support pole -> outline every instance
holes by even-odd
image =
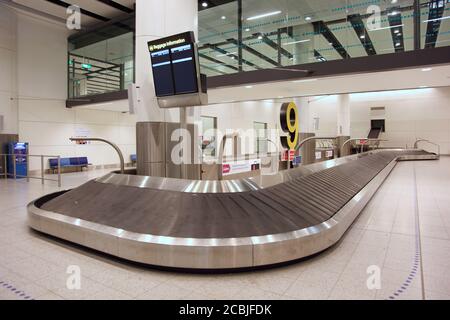
[[[41,184],[43,185],[45,184],[44,169],[44,157],[42,154],[40,158],[41,158]]]

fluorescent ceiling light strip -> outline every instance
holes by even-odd
[[[290,45],[294,44],[308,42],[312,40],[310,39],[306,39],[302,40],[296,41],[285,43],[284,42],[283,46]]]
[[[400,24],[400,25],[391,26],[378,28],[376,29],[369,29],[369,32],[383,30],[395,28],[402,27],[404,26],[404,24]]]
[[[291,82],[296,83],[310,82],[314,82],[318,80],[319,79],[304,79],[302,80],[296,80]]]
[[[446,16],[446,17],[439,18],[426,20],[422,21],[423,23],[432,22],[443,20],[448,19],[450,18],[450,16]]]
[[[275,12],[270,12],[263,14],[254,16],[247,18],[247,21],[250,21],[262,18],[271,16],[276,15],[281,13],[283,11],[273,11]]]

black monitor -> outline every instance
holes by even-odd
[[[148,44],[151,58],[155,91],[157,97],[163,97],[186,94],[199,93],[200,78],[198,62],[197,49],[193,32],[185,33],[149,42]]]

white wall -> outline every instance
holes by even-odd
[[[350,94],[350,117],[351,137],[356,138],[367,137],[370,127],[371,116],[370,111],[372,107],[386,107],[386,133],[381,137],[390,141],[381,144],[386,147],[412,147],[417,138],[424,138],[440,144],[442,154],[450,154],[450,87],[431,89],[422,89]],[[270,128],[277,128],[279,121],[279,110],[284,100],[231,103],[202,107],[202,116],[213,116],[218,118],[218,129],[224,132],[228,129],[252,129],[254,121],[266,122]],[[332,95],[294,99],[299,109],[304,109],[306,102],[309,106],[307,122],[301,121],[309,127],[310,131],[318,136],[334,136],[338,135],[337,122],[337,115],[340,96]],[[319,118],[319,130],[314,130],[314,118]],[[424,144],[420,146],[433,151],[432,147]],[[227,154],[231,154],[229,148]]]
[[[130,154],[136,154],[135,117],[119,112],[81,109],[66,109],[65,104],[67,97],[67,40],[68,32],[64,25],[58,24],[33,16],[2,8],[0,14],[0,115],[5,115],[6,128],[0,133],[18,133],[21,141],[30,142],[30,154],[59,155],[63,157],[78,156],[87,156],[91,164],[98,165],[118,164],[119,160],[113,149],[105,145],[95,143],[83,146],[76,146],[67,139],[76,136],[81,132],[86,132],[91,136],[108,139],[118,144],[128,161]],[[40,160],[32,160],[30,170],[40,170]]]
[[[450,87],[433,89],[435,88],[358,94],[351,94],[351,123],[352,137],[366,136],[370,127],[370,107],[386,107],[386,133],[381,137],[390,141],[383,143],[383,145],[389,147],[411,147],[417,138],[424,138],[440,144],[442,154],[450,154]],[[423,147],[432,149],[424,144]]]
[[[227,131],[247,130],[254,128],[254,122],[258,122],[267,123],[269,129],[279,129],[279,111],[281,106],[282,105],[271,100],[255,102],[257,101],[214,105],[205,107],[201,107],[201,116],[217,117],[218,130],[223,134],[231,133]],[[242,139],[242,153],[247,153],[251,154],[255,153],[255,142],[256,137],[249,137],[247,143]],[[232,145],[227,143],[225,155],[232,155]],[[275,148],[273,145],[269,144],[269,151],[272,152]]]
[[[18,134],[18,114],[16,76],[17,37],[17,25],[16,16],[14,12],[6,7],[0,6],[0,113],[4,118],[4,127],[2,131],[0,128],[0,133],[7,134]]]

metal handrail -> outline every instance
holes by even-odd
[[[418,149],[418,144],[421,142],[426,142],[437,147],[437,155],[439,158],[441,154],[440,149],[440,145],[429,140],[421,138],[419,138],[415,141],[414,145],[414,149]]]
[[[107,140],[100,138],[70,138],[69,140],[73,142],[74,141],[96,141],[103,142],[109,145],[114,148],[116,152],[117,152],[120,159],[120,170],[121,174],[124,174],[125,172],[125,163],[123,155],[119,147],[115,144]]]
[[[41,180],[43,186],[45,181],[49,181],[58,182],[58,187],[62,187],[61,172],[61,156],[41,155],[33,155],[27,154],[23,155],[17,154],[0,154],[0,157],[3,157],[5,165],[4,172],[4,178],[7,179],[11,175],[15,181],[18,178],[26,178],[28,183],[32,179],[37,179]],[[44,161],[45,158],[58,158],[58,166],[57,168],[58,176],[57,180],[45,178],[45,174]],[[41,159],[41,177],[33,177],[29,175],[29,157],[36,157]],[[17,165],[16,161],[17,157],[27,157],[27,175],[25,176],[17,174]],[[14,165],[13,170],[13,174],[8,173],[7,162],[7,157],[12,157]]]
[[[385,139],[381,139],[363,138],[351,138],[344,142],[344,143],[341,148],[340,152],[341,154],[342,155],[344,151],[344,147],[351,142],[358,141],[376,142],[389,141]]]

